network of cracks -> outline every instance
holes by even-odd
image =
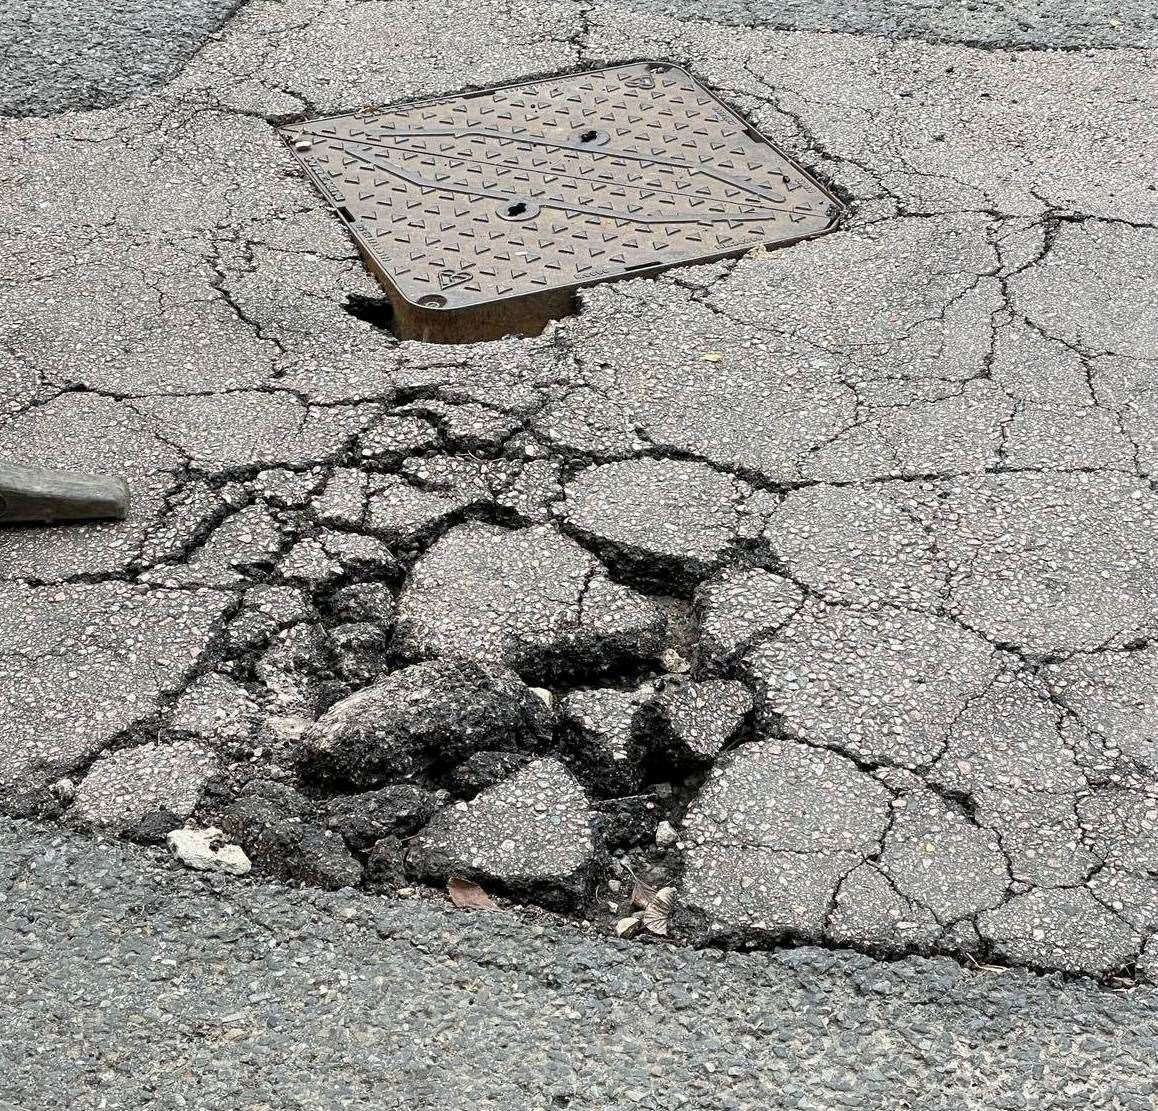
[[[1154,977],[1158,920],[1158,783],[1155,776],[1155,415],[1147,295],[1155,235],[1129,154],[1040,159],[1031,182],[1024,147],[994,142],[992,118],[969,116],[981,80],[1000,91],[1007,61],[989,53],[920,63],[940,115],[895,94],[910,48],[825,38],[791,59],[865,83],[872,125],[840,128],[845,111],[785,92],[795,77],[754,31],[719,44],[685,41],[671,20],[657,44],[617,15],[587,17],[549,65],[572,66],[593,37],[606,57],[701,54],[718,90],[745,105],[851,205],[845,229],[813,243],[585,293],[580,314],[535,338],[433,352],[389,339],[377,288],[306,181],[290,176],[270,124],[303,106],[276,68],[292,49],[251,57],[237,38],[206,49],[172,93],[109,116],[95,140],[78,124],[30,123],[24,175],[11,192],[19,278],[5,289],[6,343],[17,367],[0,443],[20,463],[64,458],[129,474],[135,513],[125,525],[6,535],[0,551],[0,672],[10,740],[0,751],[0,808],[161,845],[173,828],[214,829],[246,854],[258,878],[442,898],[451,879],[477,882],[493,899],[570,916],[613,935],[733,947],[819,942],[886,954],[925,952],[1119,978]],[[1046,59],[1083,113],[1112,78],[1124,104],[1140,80],[1069,56]],[[328,58],[329,23],[271,30]],[[985,109],[1016,117],[1039,110],[993,96]],[[345,86],[326,110],[382,97]],[[520,53],[493,80],[533,70]],[[420,73],[416,89],[465,84]]]
[[[933,952],[1134,977],[1154,880],[1150,855],[1156,814],[1145,743],[1126,750],[1107,735],[1107,693],[1128,691],[1130,667],[1154,667],[1147,641],[1108,651],[1033,658],[981,635],[934,565],[903,567],[910,543],[874,554],[865,543],[902,529],[926,560],[960,514],[955,483],[783,489],[753,483],[699,461],[654,455],[591,464],[552,450],[546,438],[483,406],[448,405],[432,392],[397,405],[326,467],[260,469],[228,480],[190,477],[168,499],[167,517],[182,520],[183,549],[138,575],[58,589],[85,592],[86,620],[160,646],[178,605],[202,621],[207,647],[157,711],[113,736],[91,763],[15,797],[14,809],[153,843],[186,824],[241,847],[259,876],[311,885],[434,895],[453,879],[477,882],[490,896],[574,917],[611,934],[757,947],[803,941],[854,945],[876,953]],[[859,584],[878,580],[886,557],[906,597],[887,603],[853,598]],[[857,539],[822,540],[827,515],[859,520]]]

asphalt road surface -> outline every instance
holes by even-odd
[[[206,881],[157,865],[148,853],[121,845],[88,843],[10,823],[0,828],[0,1106],[32,1111],[47,1107],[297,1111],[303,1109],[476,1108],[531,1111],[559,1108],[831,1109],[890,1108],[1110,1108],[1149,1111],[1158,1095],[1153,1066],[1158,1020],[1153,988],[1123,992],[1011,970],[967,970],[949,959],[881,963],[853,953],[806,948],[746,956],[593,939],[572,928],[545,927],[507,914],[458,913],[439,904],[269,889],[242,881]]]
[[[239,7],[243,0],[100,0],[96,2],[7,0],[0,16],[0,115],[49,115],[61,111],[101,108],[118,103],[141,89],[171,78],[183,61]]]
[[[106,107],[171,77],[181,64],[241,6],[242,0],[9,0],[0,16],[0,113],[21,116]],[[627,0],[624,8],[711,23],[790,30],[848,32],[1004,47],[1059,48],[1153,46],[1158,32],[1158,15],[1152,5],[1141,3],[1076,4],[1068,0],[1021,3],[942,3],[859,1],[854,3],[766,2],[759,0],[711,0],[689,4],[681,0]]]
[[[459,1],[419,8],[374,0],[253,0],[222,25],[233,5],[154,13],[139,7],[6,10],[0,157],[0,455],[125,476],[134,494],[126,522],[0,533],[0,930],[0,1105],[100,1107],[790,1107],[1151,1108],[1158,945],[1158,336],[1153,23],[1141,8],[697,6]],[[291,161],[276,124],[640,57],[684,65],[837,194],[847,208],[837,232],[792,247],[595,289],[543,336],[450,347],[397,341],[382,326],[381,292],[333,214]],[[166,832],[217,825],[253,862],[248,878],[195,877],[163,857]],[[448,876],[476,878],[504,909],[455,912],[442,895]]]

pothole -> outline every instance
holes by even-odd
[[[389,300],[385,298],[372,298],[359,295],[349,295],[343,307],[346,312],[352,316],[379,329],[389,330],[391,326],[393,317],[393,309]]]
[[[509,334],[536,335],[551,320],[574,312],[576,290],[581,287],[795,242],[833,229],[842,207],[823,187],[683,69],[664,62],[644,62],[472,92],[380,111],[366,111],[291,125],[281,130],[295,156],[352,232],[368,267],[382,283],[393,312],[387,324],[399,338],[446,343],[477,342]]]

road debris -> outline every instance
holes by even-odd
[[[660,889],[644,908],[642,912],[642,922],[646,930],[654,935],[666,937],[669,931],[669,922],[676,897],[676,891],[674,887],[669,886]]]
[[[664,820],[659,823],[656,829],[655,838],[656,845],[661,848],[669,848],[676,844],[679,839],[679,833],[669,821]]]
[[[476,910],[498,910],[498,906],[487,894],[479,884],[453,876],[449,881],[447,887],[447,893],[452,903],[459,909]]]
[[[225,842],[221,829],[213,827],[205,829],[192,829],[182,828],[170,832],[166,839],[169,850],[181,863],[194,870],[219,872],[236,876],[247,875],[251,869],[251,863],[240,846]]]
[[[642,910],[655,898],[657,889],[637,879],[634,881],[631,896],[631,905],[638,910]]]
[[[90,475],[55,469],[25,466],[0,461],[0,524],[42,524],[99,519],[121,520],[127,515],[129,506],[129,490],[125,480],[109,476]]]

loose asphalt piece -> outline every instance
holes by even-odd
[[[0,535],[0,805],[8,814],[160,846],[175,826],[215,827],[250,859],[255,879],[308,887],[304,895],[214,876],[204,914],[259,920],[264,956],[286,947],[288,906],[371,905],[404,949],[435,929],[434,962],[454,960],[456,930],[496,939],[502,928],[455,916],[446,931],[423,918],[446,873],[470,873],[519,921],[509,963],[522,969],[545,909],[571,924],[549,938],[565,967],[584,961],[592,976],[569,995],[586,1045],[608,1009],[600,989],[622,960],[673,982],[742,967],[743,1001],[709,1022],[710,1062],[741,1083],[750,1057],[725,1065],[724,1038],[764,1060],[751,1083],[790,1086],[849,1006],[866,1016],[846,1044],[883,1045],[881,1090],[922,1106],[1112,1105],[1149,1106],[1150,987],[1158,971],[1158,629],[1154,265],[1158,259],[1148,50],[1015,51],[705,22],[614,5],[521,10],[453,3],[419,11],[339,0],[249,5],[170,82],[118,109],[4,123],[0,215],[11,263],[0,291],[5,459],[128,475],[135,502],[127,521]],[[820,240],[584,291],[577,315],[533,336],[449,348],[397,340],[380,326],[381,293],[340,222],[291,162],[276,129],[292,121],[657,56],[687,68],[847,203],[846,225]],[[58,851],[67,875],[108,877],[104,916],[155,924],[160,947],[190,944],[135,887],[144,851],[53,837],[13,822],[14,891],[47,908],[57,881],[26,856]],[[787,1077],[764,1027],[735,1025],[752,999],[751,969],[797,967],[805,1018],[827,1033],[784,1049]],[[68,939],[34,970],[21,1010],[82,984],[88,891],[25,944]],[[944,969],[952,982],[865,1012],[823,969]],[[668,955],[613,935],[648,890],[675,886]],[[297,979],[269,1011],[296,1043],[325,1000]],[[799,1092],[797,1106],[861,1105],[877,1077],[860,1056],[839,1097]],[[658,1102],[644,1089],[550,1093],[575,1107]],[[767,1105],[712,1073],[691,1106]],[[1015,1019],[984,991],[978,966],[1006,969]],[[359,1050],[340,1083],[401,1068]],[[647,1030],[679,1010],[641,988]],[[948,1002],[964,983],[973,1024],[962,1036]],[[775,951],[718,963],[698,945]],[[418,1091],[446,1102],[457,1062]],[[2,1070],[19,1106],[42,1096]],[[930,1029],[911,1034],[915,999],[928,1005]],[[702,1036],[696,1024],[671,1036],[684,1049]],[[1097,978],[1037,981],[1025,969]],[[931,1043],[921,1066],[897,1046]],[[960,1045],[1000,1030],[983,1055]],[[959,1092],[943,1081],[963,1054]],[[597,1058],[625,1070],[613,1042]],[[492,1104],[526,1105],[510,1086]]]

